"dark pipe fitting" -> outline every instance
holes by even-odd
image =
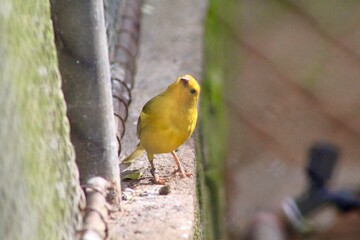
[[[314,210],[324,205],[328,201],[325,197],[327,191],[326,188],[327,184],[331,178],[333,173],[333,170],[336,164],[339,153],[337,147],[327,143],[319,143],[311,147],[309,151],[308,166],[307,164],[306,170],[309,182],[309,185],[307,191],[299,197],[294,200],[299,209],[302,214],[306,216]]]
[[[309,156],[306,171],[309,181],[309,185],[305,193],[294,199],[287,199],[283,204],[283,210],[288,218],[293,228],[299,232],[305,233],[310,231],[310,229],[305,219],[308,215],[328,202],[329,200],[327,196],[328,194],[326,187],[333,174],[333,170],[336,164],[339,153],[339,151],[337,147],[331,144],[325,143],[319,143],[312,146],[309,151]]]
[[[306,170],[309,182],[309,185],[306,192],[294,199],[288,198],[283,204],[283,211],[287,217],[292,227],[299,232],[306,233],[310,231],[310,227],[306,222],[306,217],[326,204],[332,204],[340,211],[344,212],[356,209],[360,209],[360,200],[356,191],[348,189],[335,192],[327,189],[327,184],[331,178],[339,155],[339,151],[337,147],[326,143],[319,143],[321,144],[316,144],[309,150],[309,161]]]
[[[328,182],[332,176],[333,170],[336,164],[339,155],[339,151],[337,147],[331,144],[325,143],[319,143],[311,147],[309,151],[309,158],[308,165],[306,171],[310,181],[310,187],[320,188],[325,187]]]
[[[358,192],[354,189],[342,189],[338,191],[333,193],[334,192],[326,192],[325,198],[326,198],[328,202],[333,203],[339,211],[343,212],[347,212],[353,210],[360,210],[360,200]]]

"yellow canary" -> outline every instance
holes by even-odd
[[[121,162],[125,164],[130,164],[145,151],[151,166],[151,173],[154,178],[154,182],[159,183],[162,181],[157,174],[153,162],[154,158],[154,154],[171,153],[177,166],[176,171],[180,173],[183,177],[187,176],[179,160],[174,151],[190,137],[196,125],[198,113],[197,110],[197,104],[200,91],[200,87],[196,80],[190,75],[181,76],[164,91],[147,102],[142,109],[137,125],[137,135],[140,141],[135,150]]]

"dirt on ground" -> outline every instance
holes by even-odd
[[[112,236],[118,239],[191,239],[195,221],[195,217],[194,213],[196,204],[195,189],[195,180],[196,176],[195,167],[195,155],[193,147],[193,142],[191,139],[176,152],[188,173],[192,173],[193,176],[183,178],[173,173],[175,164],[170,154],[157,155],[155,159],[155,165],[160,177],[166,178],[167,182],[163,185],[153,183],[148,161],[144,156],[138,159],[128,170],[143,170],[143,176],[138,180],[126,180],[122,181],[123,198],[121,211],[112,215],[114,219],[112,222]]]

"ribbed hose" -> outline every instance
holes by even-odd
[[[105,8],[108,31],[107,29],[109,49],[109,55],[111,66],[111,78],[114,113],[115,118],[116,134],[118,145],[118,155],[120,155],[121,149],[121,140],[124,135],[125,129],[125,122],[128,116],[128,107],[131,101],[131,90],[134,84],[134,78],[136,71],[136,58],[138,50],[138,45],[140,34],[140,25],[142,0],[121,0],[120,9],[114,12],[110,9],[107,9],[107,6],[111,7],[112,1],[105,1]]]

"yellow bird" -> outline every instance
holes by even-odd
[[[185,172],[179,160],[174,151],[190,137],[195,128],[198,114],[197,109],[197,104],[200,91],[200,87],[196,80],[190,75],[181,76],[164,91],[147,102],[144,106],[139,117],[137,125],[137,135],[140,141],[135,150],[121,162],[129,165],[145,151],[151,166],[151,174],[153,175],[155,183],[162,183],[155,169],[153,161],[154,159],[154,154],[171,153],[177,166],[176,172],[179,172],[183,177],[188,176]]]

